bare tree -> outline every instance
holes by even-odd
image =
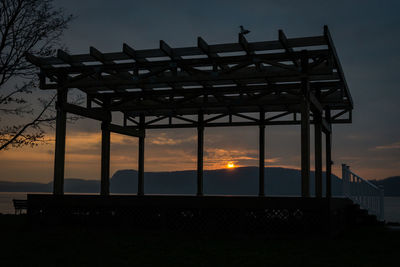
[[[45,128],[53,125],[55,118],[53,110],[54,95],[49,97],[36,99],[31,95],[37,88],[36,68],[25,60],[25,53],[28,52],[40,56],[52,56],[55,52],[57,47],[61,47],[60,38],[73,16],[66,15],[63,9],[56,9],[53,5],[53,0],[0,0],[0,124],[0,150],[26,145],[35,146],[45,141]]]

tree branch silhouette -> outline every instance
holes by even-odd
[[[34,146],[44,142],[45,128],[51,126],[55,118],[54,109],[50,108],[54,105],[54,96],[47,97],[47,100],[37,99],[32,96],[37,89],[37,68],[25,60],[25,53],[29,53],[44,57],[54,55],[57,48],[61,47],[60,38],[73,17],[65,14],[64,10],[55,8],[52,0],[0,0],[0,116],[0,151],[4,149],[26,145]],[[42,107],[38,106],[37,101],[42,102]]]

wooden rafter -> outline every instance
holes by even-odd
[[[141,114],[148,116],[178,116],[177,119],[190,120],[189,115],[197,115],[200,110],[218,116],[225,113],[232,121],[232,116],[240,116],[247,112],[257,112],[262,108],[269,112],[297,113],[299,109],[302,97],[301,83],[306,76],[310,89],[309,99],[312,111],[321,113],[323,109],[328,108],[337,113],[345,114],[352,109],[352,99],[329,31],[325,26],[323,35],[310,37],[289,38],[280,30],[276,41],[249,42],[242,33],[238,35],[238,43],[209,44],[199,36],[196,47],[173,48],[164,41],[160,41],[159,47],[155,49],[136,50],[124,43],[121,52],[104,53],[91,46],[89,54],[71,55],[59,49],[56,57],[45,57],[41,58],[27,54],[27,60],[41,68],[40,85],[42,89],[77,88],[88,94],[88,110],[92,110],[89,103],[95,102],[103,106],[104,101],[109,101],[109,105],[102,108],[106,111],[119,111],[123,113],[127,121]],[[296,48],[307,50],[308,64],[307,73],[300,71],[300,62],[303,53]],[[332,123],[343,122],[347,120],[333,116]],[[78,111],[85,115],[85,110]],[[88,116],[94,117],[91,112]]]

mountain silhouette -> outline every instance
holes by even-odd
[[[232,169],[204,170],[204,194],[210,194],[235,195],[258,195],[258,167],[240,167]],[[190,170],[188,171],[158,172],[145,172],[145,194],[196,194],[196,171]],[[267,196],[280,196],[284,195],[293,196],[299,196],[301,193],[301,175],[300,170],[275,167],[269,167],[265,169],[265,191]],[[137,192],[137,170],[119,170],[110,178],[110,192],[116,194],[120,193],[133,194]],[[52,192],[53,183],[15,182],[0,181],[0,192]],[[64,184],[64,189],[66,193],[98,193],[100,189],[100,180],[89,180],[66,178]],[[400,196],[400,175],[382,180],[372,180],[373,183],[384,186],[386,196]],[[332,192],[334,196],[342,195],[342,188],[341,179],[332,174]],[[314,172],[310,172],[310,189],[311,195],[314,195]],[[325,192],[325,172],[323,175],[323,192]]]
[[[381,180],[372,180],[371,182],[375,184],[376,185],[385,187],[384,188],[384,192],[385,196],[400,196],[400,176],[392,176],[394,177],[389,177],[385,179]]]
[[[237,195],[258,195],[258,167],[239,167],[241,168],[228,169],[208,170],[204,171],[204,194],[210,194]],[[144,179],[145,187],[145,193],[150,194],[196,194],[196,171],[177,171],[173,172],[147,172]],[[301,195],[301,174],[299,170],[273,167],[265,169],[265,191],[267,195]],[[137,170],[120,170],[115,173],[111,180],[111,192],[116,193],[133,193],[137,192]],[[334,195],[339,195],[342,193],[341,188],[341,181],[338,177],[333,175],[332,182],[332,191]],[[312,194],[314,191],[314,172],[311,172],[310,179],[310,187]],[[325,192],[325,180],[323,186]],[[326,179],[324,174],[323,180]]]

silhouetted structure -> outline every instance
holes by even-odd
[[[326,139],[326,168],[327,178],[326,197],[331,199],[331,125],[337,123],[350,123],[353,103],[328,27],[324,26],[324,35],[319,36],[296,38],[287,38],[281,29],[277,41],[248,42],[243,34],[239,34],[237,43],[209,45],[199,36],[197,47],[172,48],[164,41],[160,40],[160,47],[156,49],[136,50],[124,43],[122,52],[103,53],[91,46],[89,54],[70,55],[60,49],[56,57],[40,58],[27,54],[28,61],[40,67],[40,88],[47,90],[56,89],[58,93],[54,182],[54,195],[63,195],[66,112],[102,121],[101,180],[101,196],[109,196],[110,132],[139,137],[138,196],[144,195],[144,164],[145,134],[147,129],[180,128],[198,128],[197,196],[203,196],[203,149],[204,129],[208,127],[231,126],[259,126],[259,196],[264,197],[265,125],[301,125],[301,151],[302,197],[310,197],[310,124],[314,124],[315,134],[315,148],[316,198],[322,198],[322,131]],[[85,107],[68,103],[67,96],[69,88],[78,88],[87,95],[87,103]],[[122,112],[124,119],[123,125],[112,124],[111,112]]]

